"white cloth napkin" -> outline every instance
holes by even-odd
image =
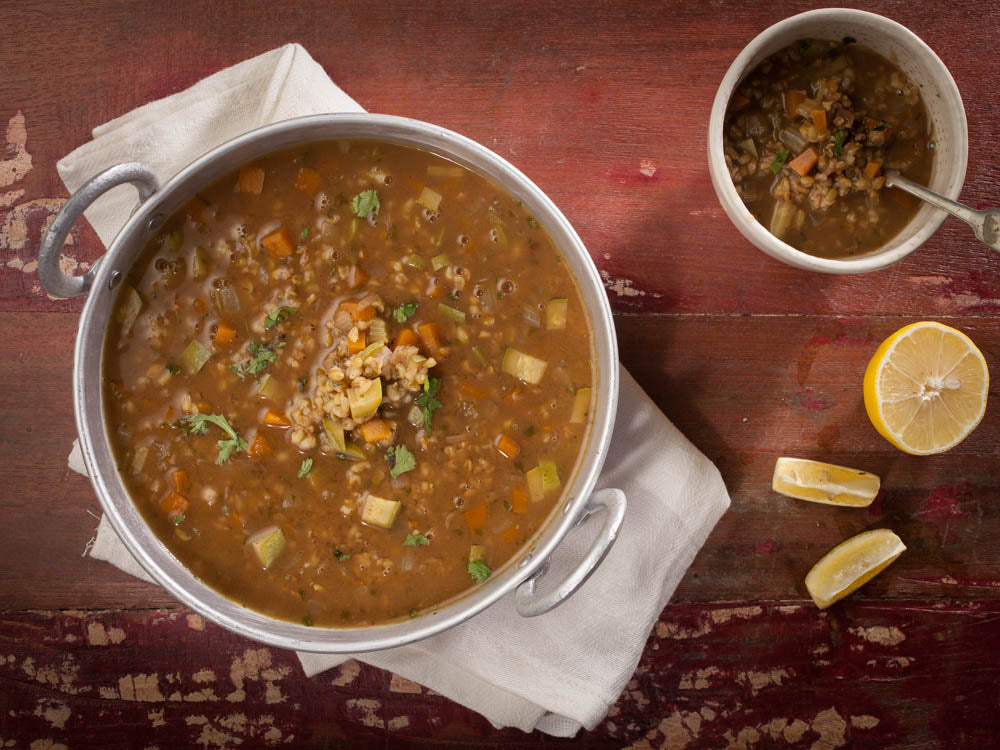
[[[353,657],[420,683],[486,716],[496,727],[515,726],[525,731],[537,729],[556,736],[572,736],[582,727],[593,728],[616,700],[635,670],[651,628],[714,525],[729,506],[729,497],[717,469],[671,424],[625,370],[621,368],[621,393],[613,440],[597,487],[619,487],[628,497],[628,508],[620,537],[600,568],[570,600],[552,612],[530,620],[519,617],[511,595],[462,625],[413,645]],[[196,156],[249,129],[280,119],[321,112],[360,111],[360,107],[338,88],[300,45],[287,45],[217,73],[181,93],[147,105],[94,130],[94,139],[58,162],[59,175],[72,192],[99,171],[120,162],[137,160],[149,163],[164,181]],[[85,213],[102,240],[108,245],[134,208],[134,195],[109,195]],[[150,580],[103,517],[89,553],[143,579]],[[586,552],[601,516],[569,534],[554,557],[547,581],[557,581]],[[298,653],[309,677],[346,661],[349,657]],[[77,444],[69,466],[85,474]]]

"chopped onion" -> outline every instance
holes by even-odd
[[[522,313],[523,318],[532,326],[539,327],[541,323],[540,316],[538,312],[532,309],[525,307]]]
[[[792,150],[795,155],[805,149],[807,144],[805,140],[795,128],[785,128],[779,134],[778,139]]]

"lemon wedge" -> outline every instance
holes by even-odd
[[[987,365],[982,353],[964,333],[939,323],[924,321],[905,326],[888,337],[879,347],[870,361],[864,377],[863,390],[866,411],[876,430],[898,449],[914,455],[927,455],[947,451],[967,437],[982,419],[986,408],[989,379]]]
[[[899,557],[906,547],[897,535],[889,529],[877,529],[856,535],[835,547],[816,563],[805,578],[806,588],[819,609],[824,609],[866,583]]]
[[[848,507],[868,507],[879,493],[880,479],[877,475],[850,468],[812,460],[788,457],[778,457],[772,480],[772,490],[792,498],[813,502]]]

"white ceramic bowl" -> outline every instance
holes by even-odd
[[[766,58],[798,40],[806,38],[837,40],[849,37],[895,62],[910,79],[921,87],[934,133],[935,155],[929,188],[957,200],[965,178],[968,154],[967,122],[961,97],[953,78],[937,55],[918,37],[900,24],[879,15],[853,9],[818,9],[790,17],[768,28],[752,40],[736,58],[725,75],[714,100],[709,127],[709,167],[713,185],[724,209],[739,231],[753,244],[776,259],[804,269],[832,273],[859,273],[877,270],[897,262],[919,247],[937,230],[946,217],[944,212],[925,204],[901,232],[881,248],[860,256],[843,259],[824,259],[807,254],[778,239],[756,220],[737,193],[725,162],[723,148],[724,119],[728,102],[741,80]]]

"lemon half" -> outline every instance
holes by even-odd
[[[772,480],[772,489],[781,494],[801,500],[847,507],[868,507],[879,493],[880,479],[877,475],[850,468],[807,459],[778,457]]]
[[[888,337],[879,347],[870,361],[864,377],[863,391],[866,410],[875,429],[897,448],[913,455],[926,455],[947,451],[967,437],[983,418],[986,409],[989,380],[987,365],[982,353],[964,333],[940,323],[925,321],[905,326]]]
[[[898,558],[906,548],[900,538],[889,529],[877,529],[856,535],[835,547],[816,563],[805,578],[806,588],[818,608],[825,609],[838,600],[848,595],[867,582]]]

